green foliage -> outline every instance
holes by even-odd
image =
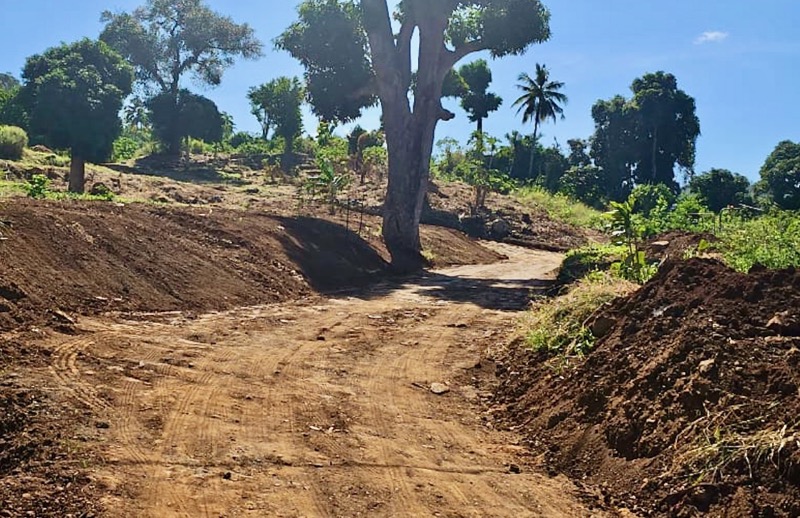
[[[305,191],[310,195],[312,199],[322,198],[328,206],[330,214],[334,214],[339,194],[347,188],[351,182],[351,178],[347,171],[339,171],[334,163],[325,158],[318,158],[318,165],[320,169],[320,173],[309,177],[304,184]]]
[[[644,251],[640,248],[642,236],[642,231],[635,218],[634,203],[633,198],[625,202],[611,202],[610,206],[612,210],[608,214],[616,244],[625,247],[626,251],[622,258],[619,262],[612,265],[611,271],[622,278],[640,284],[644,284],[657,273],[657,266],[648,263]]]
[[[24,150],[28,144],[28,138],[27,134],[23,129],[13,126],[0,126],[0,159],[17,160],[22,158]]]
[[[156,96],[147,101],[154,134],[169,150],[172,146],[179,146],[182,140],[189,137],[211,143],[221,142],[223,138],[224,120],[215,103],[211,100],[183,89],[179,91],[176,100],[171,93],[163,93]]]
[[[721,252],[726,263],[738,271],[746,272],[756,265],[777,269],[792,267],[800,267],[800,215],[796,212],[777,211],[750,221],[737,221],[726,227],[717,234],[721,241],[717,246]]]
[[[248,95],[251,105],[251,112],[255,115],[262,127],[262,137],[267,140],[270,131],[273,130],[278,136],[282,137],[285,143],[285,154],[293,153],[294,142],[300,135],[303,129],[301,107],[305,97],[305,91],[299,79],[295,78],[280,77],[258,87],[251,88]]]
[[[123,100],[132,92],[133,71],[123,58],[104,43],[85,39],[78,42],[49,49],[42,54],[28,58],[23,71],[24,85],[19,95],[30,118],[30,132],[43,140],[44,144],[51,148],[71,150],[72,156],[95,162],[106,161],[111,154],[114,141],[121,132],[121,123],[118,115],[122,107]]]
[[[671,74],[656,72],[635,80],[631,87],[633,96],[630,100],[617,96],[608,101],[598,101],[591,110],[595,123],[595,133],[592,139],[592,155],[596,164],[603,169],[608,181],[608,198],[619,201],[624,199],[631,184],[664,184],[676,191],[675,166],[689,171],[694,166],[696,141],[701,132],[694,99],[678,88],[676,77]]]
[[[718,213],[727,207],[743,203],[751,203],[749,196],[750,183],[747,178],[724,169],[714,169],[693,177],[689,183],[690,191],[697,194],[706,206],[711,210]]]
[[[605,205],[607,193],[606,192],[605,178],[602,169],[593,165],[583,165],[579,166],[573,166],[568,169],[560,179],[560,192],[569,197],[595,208],[601,208]]]
[[[782,141],[775,149],[766,160],[760,172],[763,181],[773,202],[781,208],[787,210],[800,210],[800,144],[789,141]]]
[[[17,88],[21,86],[19,81],[12,75],[8,73],[0,73],[0,90],[11,90]]]
[[[33,175],[26,186],[27,197],[37,199],[45,199],[48,195],[50,191],[49,190],[50,181],[46,176],[39,174]]]
[[[593,348],[596,339],[586,325],[587,321],[601,307],[619,297],[624,296],[634,291],[635,287],[627,282],[604,275],[596,275],[581,280],[564,295],[553,299],[543,299],[537,303],[524,323],[524,327],[528,330],[526,334],[527,343],[535,351],[567,359],[571,357],[582,357]]]
[[[388,152],[386,148],[382,146],[373,146],[365,148],[362,152],[363,168],[364,166],[366,173],[381,178],[385,177],[387,173],[388,163]]]
[[[28,117],[24,107],[21,102],[19,94],[21,87],[17,85],[7,89],[0,87],[0,125],[4,125],[15,126],[24,128],[28,128]]]
[[[517,191],[517,198],[525,204],[544,209],[552,219],[580,227],[598,229],[604,228],[605,220],[602,213],[563,194],[553,194],[538,186],[526,186]]]
[[[558,279],[559,283],[571,283],[581,279],[595,272],[604,272],[608,271],[613,263],[621,261],[627,250],[625,246],[609,244],[592,244],[577,249],[571,250],[567,253],[565,259],[559,272]]]
[[[464,65],[459,69],[458,73],[467,89],[460,95],[461,101],[461,106],[469,115],[469,120],[476,123],[478,132],[483,130],[483,120],[487,118],[491,112],[497,111],[504,101],[499,96],[487,91],[492,81],[492,74],[486,60],[481,59]]]
[[[563,82],[551,80],[549,71],[546,66],[536,63],[536,69],[535,78],[531,78],[526,72],[519,76],[520,83],[517,87],[524,92],[512,105],[519,107],[518,112],[523,114],[523,124],[533,120],[534,130],[532,141],[532,146],[536,146],[539,125],[550,120],[556,121],[560,115],[563,120],[564,116],[563,105],[568,102],[567,96],[561,92],[564,86]],[[528,178],[533,178],[534,154],[530,154]]]
[[[105,26],[100,38],[121,54],[135,67],[137,80],[144,86],[155,86],[162,92],[177,92],[182,74],[192,73],[197,81],[211,85],[219,85],[224,71],[232,65],[236,57],[252,59],[262,56],[262,44],[255,38],[253,29],[246,24],[236,24],[231,18],[223,16],[213,11],[201,0],[147,0],[146,4],[130,13],[103,12],[102,19]]]
[[[363,108],[375,104],[377,98],[365,89],[373,79],[373,71],[370,63],[367,36],[364,29],[359,5],[353,1],[319,0],[305,0],[298,8],[299,19],[288,28],[276,41],[276,47],[287,51],[302,63],[306,70],[305,79],[309,101],[315,114],[324,120],[350,121],[359,117]]]
[[[113,149],[111,158],[112,162],[122,162],[130,160],[136,157],[140,148],[139,142],[129,137],[124,136],[117,139],[113,142]]]

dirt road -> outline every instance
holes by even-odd
[[[533,469],[534,460],[510,433],[494,431],[478,404],[482,395],[470,378],[484,376],[491,365],[479,364],[483,354],[510,333],[531,289],[538,287],[559,262],[559,255],[506,248],[510,261],[487,266],[462,267],[428,274],[403,284],[386,284],[353,294],[197,316],[184,314],[128,315],[81,320],[78,335],[52,337],[53,373],[64,387],[94,412],[101,460],[91,467],[95,478],[109,489],[104,503],[110,516],[217,517],[433,516],[460,517],[592,516],[567,480],[544,477]],[[447,384],[451,392],[436,396],[428,389],[433,382]]]

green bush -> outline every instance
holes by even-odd
[[[13,126],[0,126],[0,159],[19,160],[22,158],[24,149],[28,146],[28,137],[26,133],[23,129]]]
[[[42,199],[46,198],[49,192],[49,180],[45,175],[37,174],[31,178],[26,186],[26,189],[28,197],[36,199]]]
[[[130,160],[136,157],[140,147],[137,141],[129,137],[121,137],[113,142],[112,161],[115,162],[120,162]]]
[[[600,229],[604,226],[605,221],[602,213],[563,194],[553,194],[538,186],[528,186],[517,190],[517,197],[524,204],[538,207],[546,211],[551,218],[580,227]]]
[[[726,263],[737,271],[746,272],[756,264],[769,268],[778,269],[793,267],[800,267],[800,213],[787,211],[777,211],[750,221],[738,221],[719,232],[720,242],[717,246],[720,250]]]

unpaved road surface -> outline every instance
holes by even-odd
[[[151,517],[228,517],[427,516],[460,517],[592,516],[568,481],[538,474],[533,456],[520,447],[516,435],[494,430],[480,405],[481,394],[470,382],[492,366],[479,366],[482,356],[513,332],[518,311],[524,308],[531,290],[539,287],[561,260],[558,255],[504,247],[510,261],[486,266],[469,266],[431,273],[405,283],[387,284],[349,295],[202,315],[173,314],[125,315],[81,319],[77,336],[58,335],[49,339],[53,353],[52,374],[99,419],[94,437],[100,458],[91,468],[94,478],[107,488],[104,504],[110,516]],[[433,383],[449,384],[450,392],[436,396],[427,389]]]

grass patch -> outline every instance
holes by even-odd
[[[562,265],[557,279],[560,284],[567,284],[580,280],[592,273],[608,271],[612,264],[616,262],[621,261],[627,250],[625,246],[609,244],[591,244],[568,252]]]
[[[599,229],[603,227],[605,223],[603,213],[561,194],[553,194],[538,186],[529,186],[516,190],[516,197],[524,204],[536,206],[546,211],[552,219],[580,227]]]
[[[594,347],[595,339],[586,325],[587,320],[603,305],[619,297],[630,294],[639,287],[635,284],[601,273],[586,277],[581,280],[565,294],[555,298],[543,298],[536,302],[533,309],[523,322],[527,344],[535,351],[547,353],[554,356],[571,357],[581,357]]]

